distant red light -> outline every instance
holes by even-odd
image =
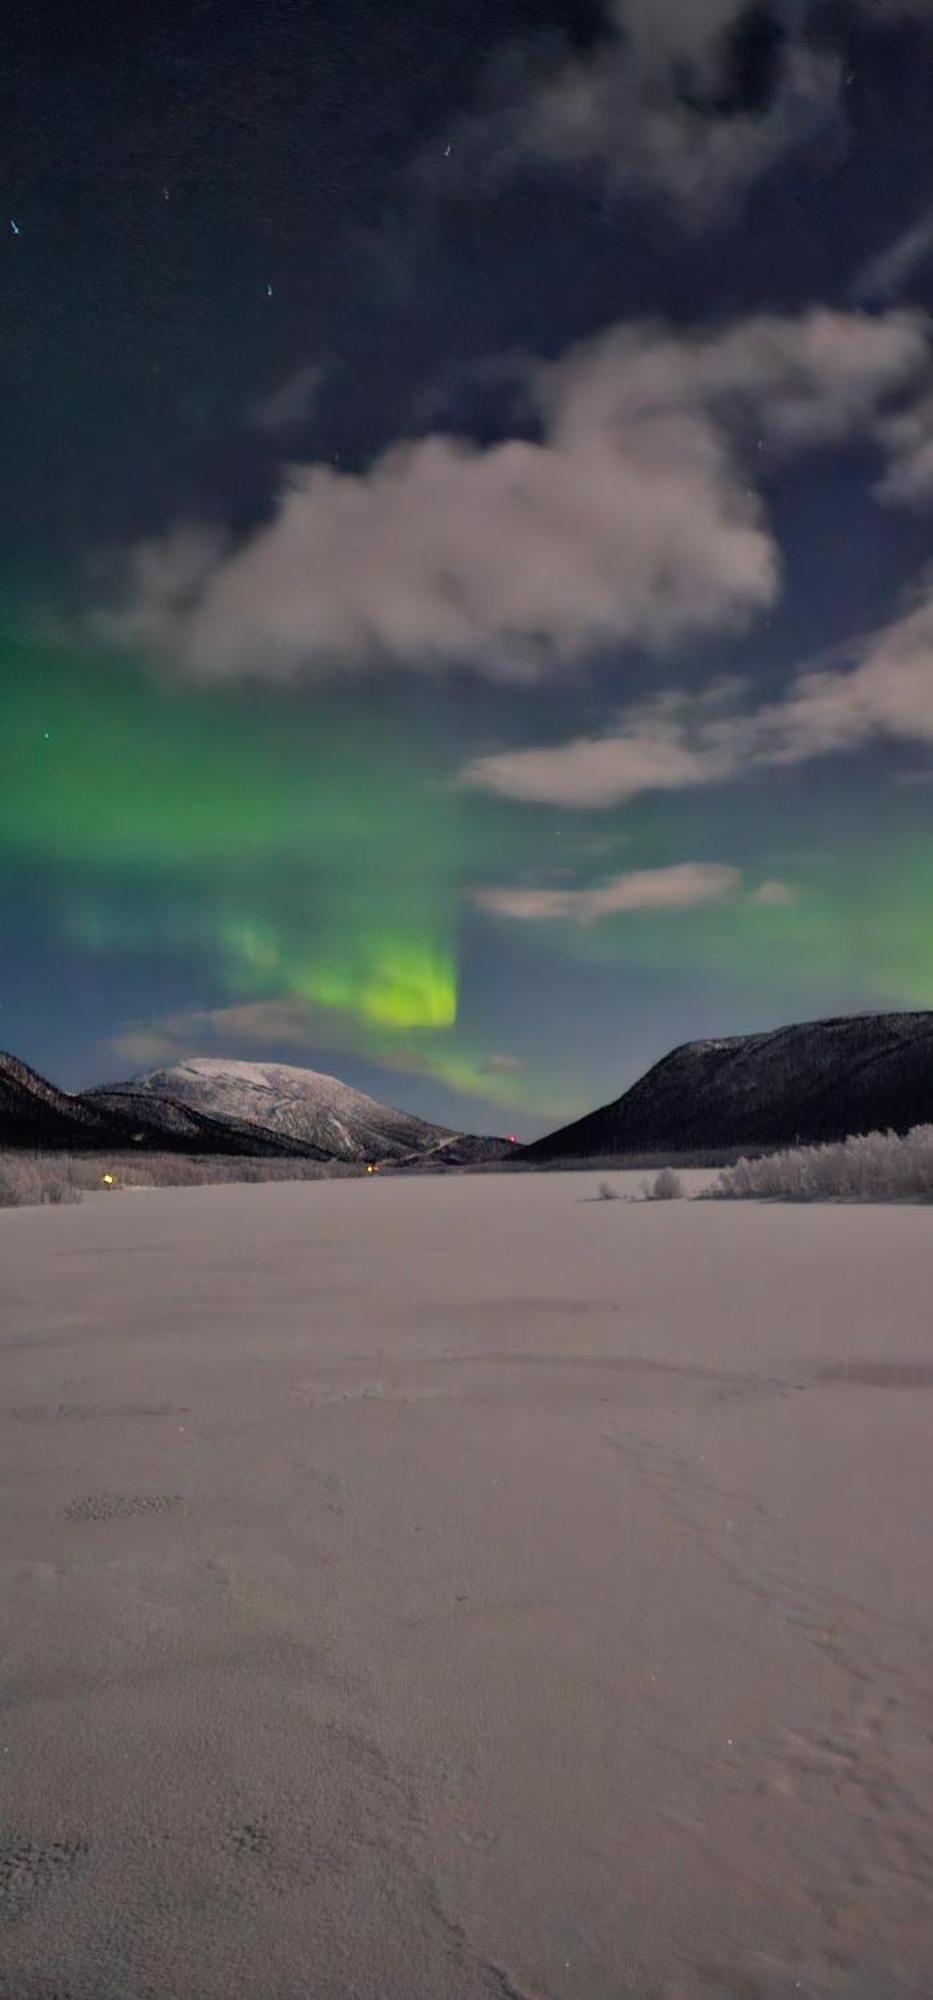
[[[508,1143],[515,1144],[519,1144],[520,1142],[517,1135],[513,1134],[507,1135]]]

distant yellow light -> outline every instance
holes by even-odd
[[[103,1184],[107,1186],[111,1186],[115,1184],[115,1178],[113,1174],[109,1173],[105,1173],[102,1177]]]

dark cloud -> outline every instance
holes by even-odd
[[[500,180],[536,161],[571,170],[589,169],[615,192],[638,191],[662,197],[670,214],[689,228],[701,228],[727,211],[775,164],[837,126],[842,72],[838,53],[806,37],[807,10],[800,0],[773,0],[750,5],[741,0],[612,0],[605,7],[605,34],[587,51],[568,50],[561,59],[528,56],[525,72],[506,82],[501,65],[489,84],[490,103],[454,128],[462,174],[480,172]]]

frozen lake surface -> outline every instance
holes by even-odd
[[[0,1993],[4,2000],[732,2000],[928,2000],[933,1987],[933,1220],[928,1209],[600,1203],[596,1173],[236,1186],[90,1197],[80,1208],[0,1212]]]

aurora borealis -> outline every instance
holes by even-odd
[[[404,31],[361,0],[349,8],[277,8],[265,21],[172,9],[152,50],[96,41],[65,8],[56,45],[37,45],[13,146],[3,331],[5,557],[0,580],[0,1042],[68,1085],[199,1052],[309,1063],[446,1122],[533,1134],[612,1096],[676,1041],[859,1008],[933,1006],[933,620],[928,563],[933,479],[933,248],[922,162],[892,125],[892,104],[919,136],[933,112],[933,18],[918,3],[876,20],[855,0],[830,21],[803,7],[719,5],[698,54],[686,0],[658,5],[659,41],[641,47],[638,6],[552,3],[547,50],[533,39],[537,7],[409,8]],[[556,125],[563,90],[594,90],[586,147]],[[806,130],[788,119],[785,64],[812,64]],[[626,145],[598,117],[609,80],[629,94]],[[697,110],[683,65],[735,87]],[[717,161],[700,205],[676,152]],[[665,160],[655,152],[638,80],[669,122]],[[82,77],[100,116],[77,114]]]

